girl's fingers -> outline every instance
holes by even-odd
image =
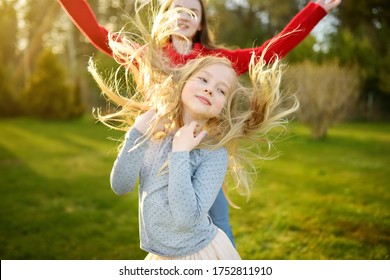
[[[192,121],[188,124],[189,128],[190,128],[194,130],[195,130],[196,126],[197,128],[198,123],[196,121]]]
[[[202,130],[198,135],[194,137],[197,141],[199,144],[203,138],[207,135],[207,132],[204,130]]]

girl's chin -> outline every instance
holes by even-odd
[[[177,32],[178,34],[183,36],[187,38],[191,38],[195,35],[193,34],[189,34],[191,33],[187,31],[189,30],[178,30]]]

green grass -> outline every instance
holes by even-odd
[[[331,128],[328,139],[321,141],[312,140],[307,129],[298,123],[290,125],[287,137],[274,145],[281,154],[277,159],[263,163],[248,204],[234,194],[233,198],[241,205],[241,210],[231,209],[231,220],[238,250],[243,259],[390,259],[390,191],[388,182],[390,161],[390,123],[350,123]],[[1,203],[0,222],[0,259],[142,259],[147,254],[139,249],[138,224],[138,201],[136,192],[119,198],[109,188],[109,174],[116,155],[116,142],[107,139],[113,136],[118,138],[123,134],[108,129],[88,118],[70,122],[46,122],[24,119],[0,120],[0,199]]]

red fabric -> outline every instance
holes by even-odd
[[[212,55],[218,55],[223,56],[231,60],[236,71],[239,75],[248,71],[251,57],[254,51],[259,57],[270,41],[274,42],[268,48],[264,58],[267,63],[270,63],[275,55],[282,58],[302,41],[303,41],[320,20],[328,13],[319,5],[309,1],[309,4],[296,15],[280,33],[260,46],[255,48],[239,49],[232,50],[226,49],[207,49],[199,43],[195,44],[191,53],[187,55],[183,55],[176,52],[170,43],[165,47],[165,51],[175,65],[186,63],[188,60],[193,59],[199,56]],[[78,28],[91,42],[95,47],[108,55],[112,56],[112,51],[108,45],[108,31],[98,23],[96,17],[88,4],[86,0],[57,0]]]

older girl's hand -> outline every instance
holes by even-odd
[[[156,114],[156,110],[154,109],[152,109],[148,111],[137,117],[134,123],[133,127],[137,129],[140,132],[144,134],[146,134],[150,126],[151,122],[155,116]]]
[[[342,0],[317,0],[316,3],[316,4],[320,5],[328,12],[330,11],[336,7],[340,4]]]
[[[174,136],[172,146],[172,151],[175,152],[186,151],[190,151],[194,149],[201,141],[206,135],[206,131],[202,130],[199,134],[196,134],[197,128],[198,123],[195,121],[190,122],[190,123],[185,125],[178,130]]]

